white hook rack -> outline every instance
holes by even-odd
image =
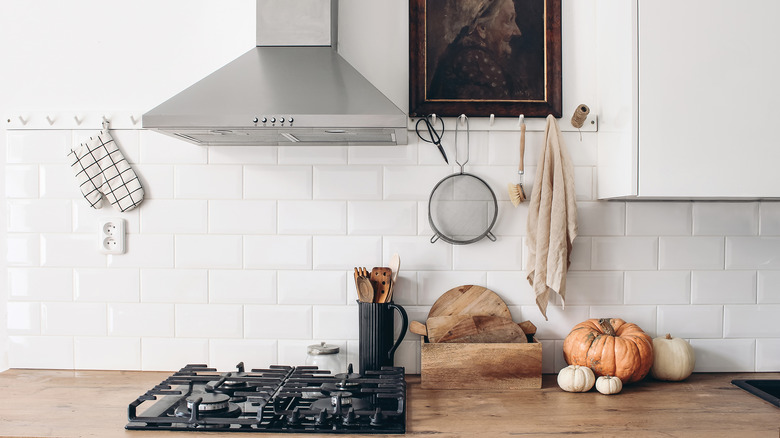
[[[489,114],[484,116],[468,116],[471,131],[518,132],[525,123],[527,132],[543,132],[546,127],[546,117],[538,116],[529,117],[524,114],[517,116],[494,116],[492,122]],[[561,118],[557,119],[560,130],[564,132],[598,132],[598,114],[592,111],[589,115],[581,129],[576,129],[569,122],[566,114]],[[438,114],[438,118],[443,119],[448,130],[454,129],[455,125],[459,122],[463,123],[464,113],[458,116],[444,117]],[[408,130],[414,131],[418,117],[408,117]]]
[[[101,129],[103,121],[109,122],[112,129],[140,129],[142,111],[130,112],[105,111],[97,112],[72,111],[68,112],[19,112],[8,113],[2,120],[5,128],[11,130],[15,129],[34,130],[61,129]]]

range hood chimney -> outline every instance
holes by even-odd
[[[218,70],[143,115],[142,126],[199,145],[394,145],[407,143],[407,116],[337,53],[338,0],[257,0],[257,46]]]

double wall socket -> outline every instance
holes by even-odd
[[[125,251],[125,220],[121,218],[101,218],[99,221],[99,249],[101,253],[114,255],[119,254],[123,254]]]

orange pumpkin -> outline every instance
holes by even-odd
[[[636,325],[617,318],[604,318],[600,319],[590,319],[575,326],[564,341],[563,349],[564,357],[568,364],[590,367],[596,376],[614,376],[620,378],[623,383],[632,383],[640,380],[648,374],[653,364],[653,345],[652,338]]]

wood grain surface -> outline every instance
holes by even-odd
[[[681,382],[661,382],[650,379],[626,386],[620,394],[605,396],[593,391],[578,394],[564,392],[556,385],[556,375],[543,375],[542,389],[505,391],[464,391],[421,389],[419,376],[407,375],[407,436],[447,438],[484,437],[506,438],[519,436],[638,437],[724,437],[777,438],[780,434],[780,409],[730,384],[731,379],[780,378],[780,373],[696,374]],[[172,373],[112,371],[60,371],[11,369],[0,374],[0,437],[192,438],[197,437],[225,438],[241,436],[273,437],[290,436],[262,433],[257,434],[125,431],[127,404]],[[301,436],[334,438],[332,434],[306,434]],[[373,435],[348,435],[366,438]]]
[[[493,316],[473,315],[452,315],[450,316],[440,316],[428,318],[427,323],[427,331],[429,342],[435,343],[440,342],[475,343],[526,343],[527,339],[520,325],[507,318]]]
[[[428,314],[428,318],[437,316],[460,315],[473,315],[496,316],[512,319],[511,314],[505,302],[494,292],[484,287],[472,285],[465,285],[451,289],[440,296],[433,304]]]

